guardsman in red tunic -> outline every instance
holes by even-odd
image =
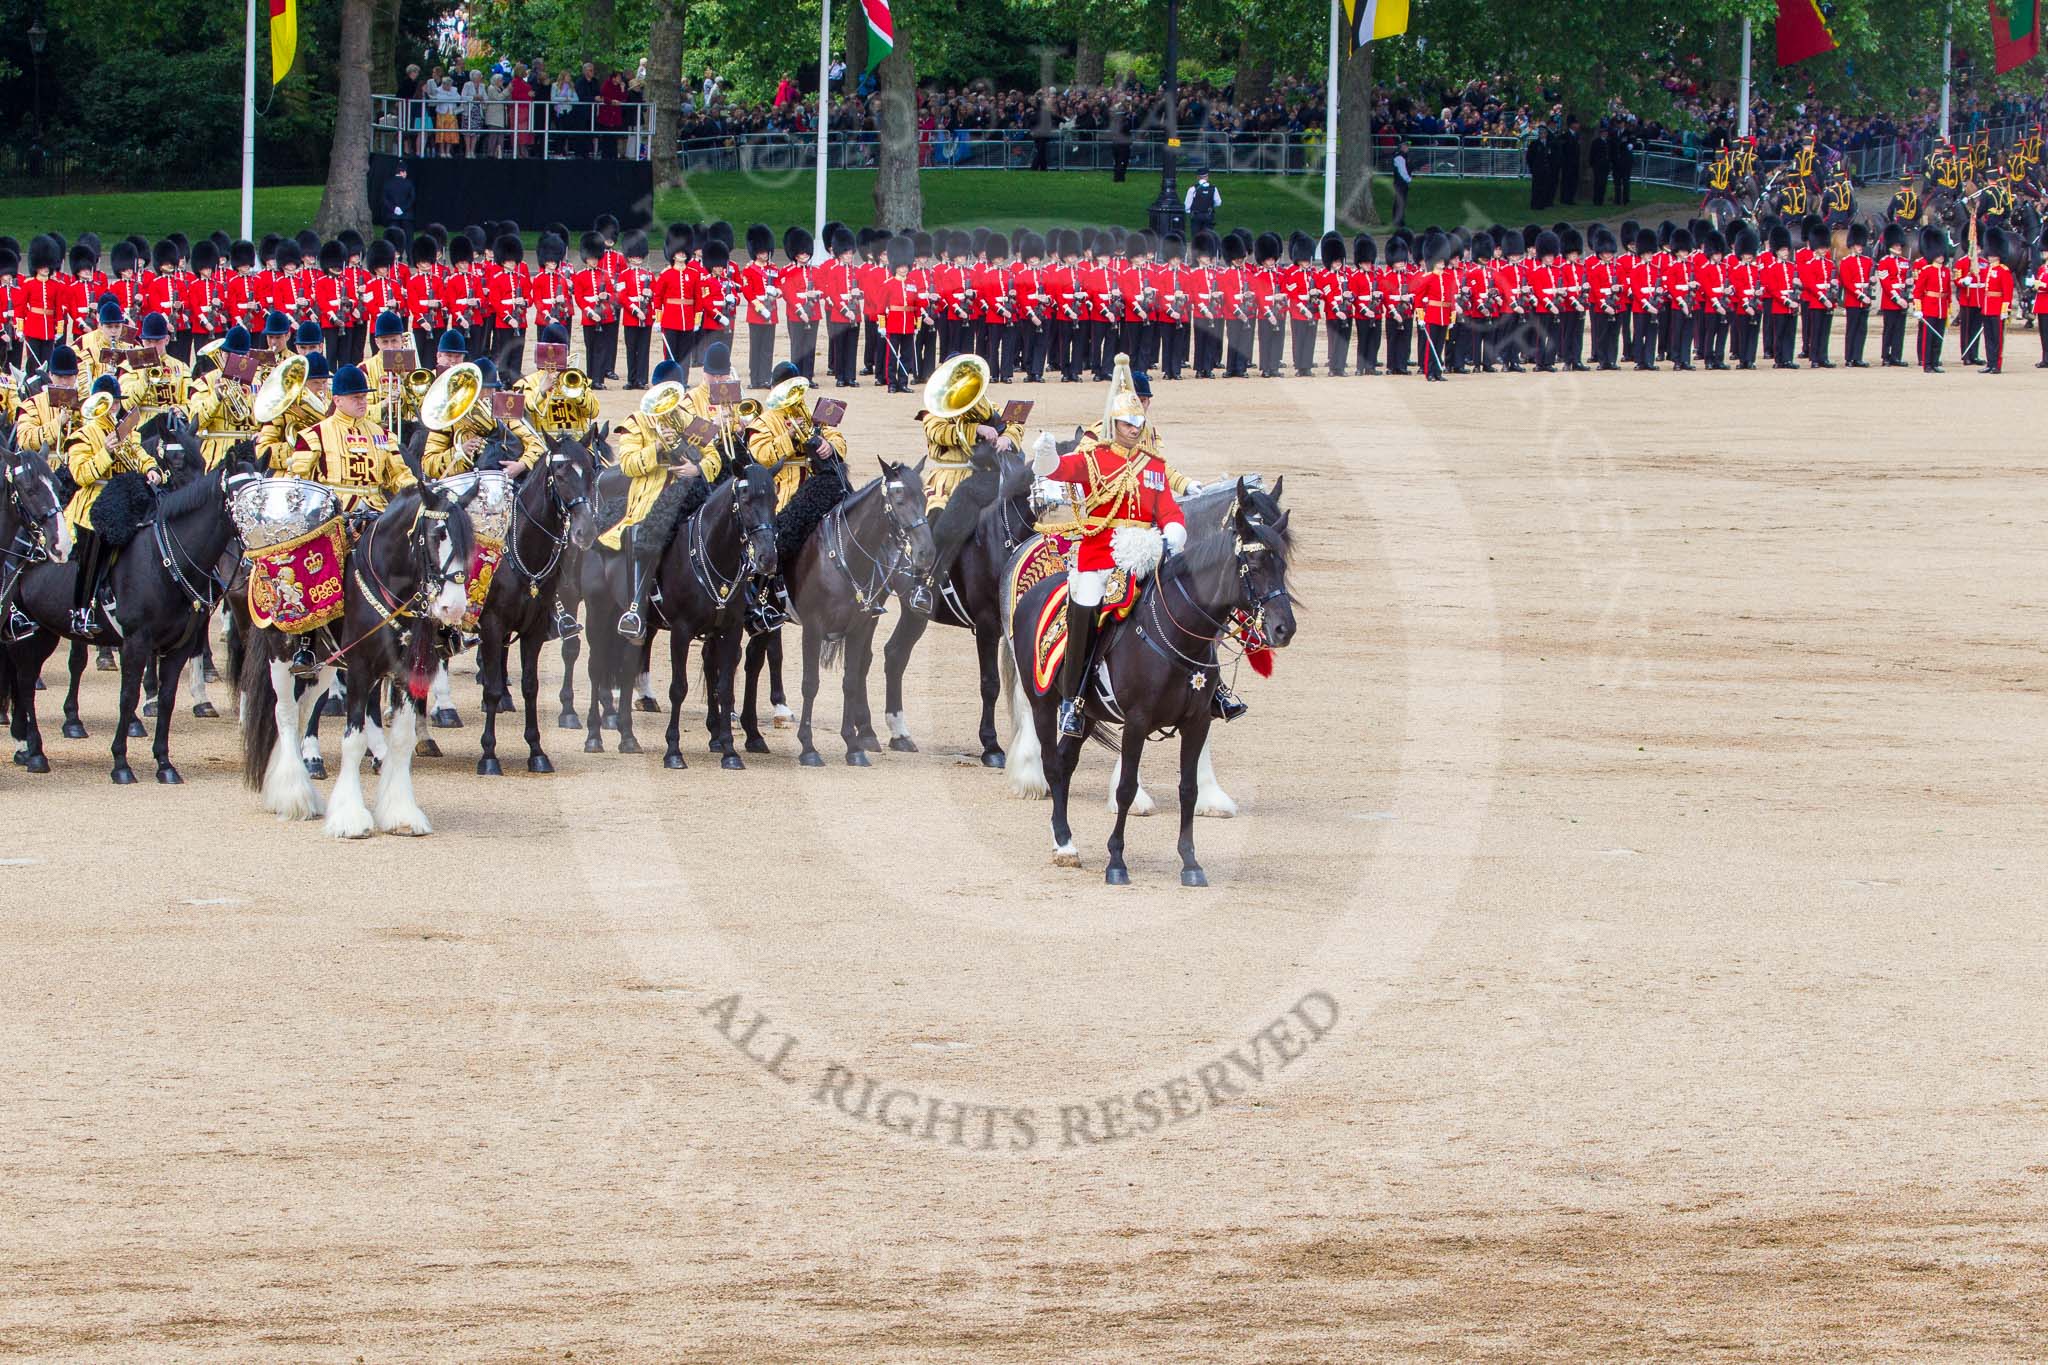
[[[413,238],[410,252],[412,269],[406,284],[406,315],[415,336],[416,352],[422,356],[433,353],[447,313],[440,293],[439,244],[431,235],[420,233]]]
[[[57,274],[61,258],[61,249],[55,240],[47,236],[36,236],[28,245],[27,275],[19,287],[16,306],[17,324],[26,349],[25,364],[30,368],[40,368],[47,362],[54,347],[64,335],[68,319],[67,302],[68,286]]]
[[[1351,266],[1344,276],[1348,300],[1345,306],[1352,321],[1356,367],[1359,373],[1371,375],[1378,373],[1385,312],[1381,269],[1378,264],[1378,246],[1369,234],[1361,234],[1354,238],[1351,248]]]
[[[732,277],[729,245],[720,239],[714,238],[702,245],[700,259],[692,279],[695,290],[695,317],[700,350],[716,343],[725,343],[730,354],[732,327],[741,307],[741,290],[738,281]],[[686,378],[689,365],[685,362]]]
[[[859,303],[859,320],[863,323],[864,343],[863,370],[879,377],[882,345],[881,319],[881,292],[891,273],[878,258],[888,234],[863,227],[858,240],[859,261],[852,271],[856,287],[853,296]]]
[[[1077,339],[1083,330],[1079,320],[1079,304],[1075,292],[1079,246],[1078,232],[1070,228],[1055,228],[1050,233],[1048,243],[1048,262],[1040,276],[1040,288],[1045,297],[1048,357],[1048,367],[1058,370],[1064,382],[1076,382],[1082,347]]]
[[[1994,226],[1986,230],[1985,252],[1978,272],[1984,361],[1983,374],[1997,374],[2002,372],[2006,320],[2009,316],[2016,293],[2016,280],[2006,261],[2021,255],[2003,229]]]
[[[530,307],[528,299],[529,272],[525,262],[523,244],[518,236],[506,232],[493,245],[495,269],[486,280],[485,315],[492,326],[492,356],[503,384],[509,389],[517,385],[522,375]]]
[[[812,233],[807,229],[792,225],[783,233],[783,248],[787,263],[776,272],[775,281],[783,306],[789,347],[788,358],[806,380],[814,382],[818,328],[823,316],[823,294],[818,281],[819,269],[811,263],[815,245]]]
[[[462,331],[469,345],[469,358],[473,360],[488,353],[486,305],[482,281],[475,267],[475,246],[465,234],[451,235],[447,249],[448,269],[441,281],[439,290],[448,327]]]
[[[1837,293],[1845,318],[1844,364],[1852,368],[1867,368],[1869,363],[1863,359],[1871,308],[1877,300],[1875,263],[1867,253],[1870,232],[1865,224],[1855,223],[1848,228],[1846,253],[1836,265]]]
[[[1167,467],[1159,455],[1144,409],[1134,389],[1128,355],[1118,354],[1103,426],[1107,439],[1085,438],[1070,455],[1061,456],[1047,444],[1033,458],[1034,473],[1075,487],[1078,524],[1068,554],[1067,644],[1060,677],[1059,734],[1080,738],[1086,729],[1081,696],[1099,612],[1112,568],[1147,574],[1158,564],[1158,549],[1177,554],[1186,543],[1185,517],[1171,492]],[[1161,541],[1149,548],[1145,538],[1121,534],[1139,528],[1157,529]]]
[[[827,368],[838,387],[856,387],[858,383],[858,350],[860,338],[860,318],[858,308],[858,285],[855,274],[856,240],[852,230],[834,223],[827,227],[826,247],[830,257],[818,268],[816,286],[820,293],[821,316],[827,329]]]
[[[1794,369],[1795,332],[1799,319],[1799,282],[1789,230],[1780,223],[1772,227],[1769,236],[1770,258],[1763,267],[1761,280],[1766,308],[1764,331],[1765,351],[1771,356],[1773,369]]]
[[[2034,290],[2032,308],[2035,319],[2035,325],[2041,339],[2042,357],[2035,367],[2048,369],[2048,258],[2036,269],[2031,280]]]
[[[1553,230],[1545,229],[1537,232],[1533,261],[1525,265],[1523,279],[1528,295],[1529,318],[1534,328],[1535,368],[1546,373],[1554,371],[1562,344],[1558,255],[1561,249],[1560,239]]]
[[[1921,234],[1921,253],[1914,266],[1913,315],[1916,321],[1916,352],[1924,372],[1942,371],[1941,358],[1948,322],[1954,303],[1954,283],[1948,263],[1949,248],[1945,234],[1937,227],[1924,227]]]
[[[1413,300],[1421,330],[1420,362],[1423,375],[1429,381],[1444,381],[1450,330],[1459,315],[1462,283],[1450,259],[1455,247],[1450,239],[1434,233],[1425,238],[1422,245],[1423,257],[1431,268],[1414,283]]]
[[[584,266],[572,276],[571,291],[577,321],[582,330],[586,371],[594,390],[602,390],[614,363],[608,346],[616,340],[617,302],[610,273],[602,265],[607,248],[600,235],[592,230],[583,234],[578,245]]]
[[[567,250],[567,242],[556,234],[543,234],[535,248],[538,267],[525,281],[526,300],[529,306],[529,324],[536,329],[548,326],[560,327],[566,334],[573,323],[574,315],[571,275],[563,269]]]
[[[884,342],[881,379],[887,391],[909,393],[914,363],[913,347],[915,334],[924,311],[924,295],[910,274],[916,257],[914,242],[908,235],[898,234],[889,238],[885,249],[892,277],[884,283],[880,296]]]
[[[1899,222],[1885,225],[1883,233],[1884,255],[1875,264],[1874,275],[1881,321],[1880,364],[1885,367],[1904,367],[1903,351],[1913,298],[1914,281],[1910,262],[1906,256],[1907,238],[1905,229]]]
[[[81,336],[96,324],[100,296],[109,291],[109,278],[98,269],[100,254],[97,244],[83,239],[72,247],[69,256],[69,275],[66,299],[67,315],[73,337]],[[91,357],[83,357],[89,370],[92,363]]]
[[[1657,320],[1663,288],[1662,276],[1655,262],[1657,246],[1655,232],[1650,229],[1639,229],[1634,252],[1621,263],[1626,275],[1626,307],[1630,328],[1629,347],[1631,360],[1638,372],[1657,368]]]
[[[1415,309],[1414,288],[1418,273],[1412,259],[1411,238],[1405,234],[1405,229],[1398,229],[1387,243],[1385,254],[1386,265],[1381,269],[1379,285],[1385,306],[1386,363],[1389,374],[1404,375],[1408,373],[1414,329]]]
[[[622,234],[619,247],[626,262],[616,278],[614,288],[620,307],[621,328],[626,354],[626,388],[638,390],[649,386],[652,335],[654,324],[654,277],[646,265],[649,247],[645,232],[634,230]]]
[[[1016,242],[1017,267],[1010,277],[1010,294],[1005,307],[1015,335],[1015,367],[1023,371],[1025,382],[1042,382],[1048,353],[1048,300],[1043,290],[1045,238],[1031,230],[1018,230]]]
[[[19,333],[17,311],[19,284],[18,272],[20,263],[17,253],[12,247],[0,245],[0,369],[12,369],[18,364],[17,343]],[[12,416],[15,400],[11,394],[0,398],[0,416]]]
[[[1010,245],[1006,234],[993,232],[985,239],[983,253],[990,258],[961,271],[966,292],[963,305],[970,318],[969,346],[989,363],[995,383],[1012,383],[1016,362],[1016,333],[1012,308],[1012,276],[1005,263]]]
[[[1697,319],[1696,346],[1701,363],[1709,370],[1725,370],[1730,308],[1729,269],[1726,240],[1719,230],[1710,228],[1704,234],[1704,251],[1695,269]]]
[[[1805,328],[1802,350],[1812,368],[1833,368],[1829,357],[1833,317],[1838,283],[1838,269],[1830,251],[1820,242],[1810,240],[1797,267],[1801,313]]]
[[[774,235],[766,224],[756,223],[749,226],[746,233],[748,262],[737,272],[747,327],[749,387],[760,389],[769,388],[769,376],[775,362],[775,339],[780,312],[781,292],[778,273],[773,265]]]
[[[1585,266],[1586,299],[1588,308],[1592,363],[1596,370],[1611,371],[1618,369],[1622,320],[1627,305],[1628,273],[1618,254],[1619,242],[1608,228],[1596,225],[1589,236],[1595,258]]]

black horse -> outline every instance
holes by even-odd
[[[1028,458],[1020,452],[1000,453],[984,442],[972,456],[975,471],[955,491],[932,528],[936,557],[930,598],[922,598],[902,574],[894,585],[902,611],[883,650],[886,676],[885,719],[890,730],[889,749],[901,752],[918,751],[907,724],[902,684],[912,652],[931,623],[972,630],[978,655],[982,709],[979,733],[984,767],[1002,768],[1007,760],[997,731],[996,704],[1002,687],[999,665],[1005,631],[1000,587],[1005,567],[1016,548],[1033,534],[1031,499],[1033,481]],[[858,734],[864,747],[877,748],[862,677]]]
[[[616,458],[610,444],[611,424],[592,422],[578,441],[590,454],[597,477],[594,501],[601,509],[609,499],[623,500],[626,479],[616,471]],[[582,729],[582,721],[575,709],[574,673],[586,646],[580,636],[572,633],[561,640],[563,677],[559,693],[558,728],[570,730]],[[583,562],[590,550],[570,547],[558,579],[558,596],[564,612],[574,617],[583,600]],[[601,514],[597,519],[601,525],[605,519]]]
[[[1286,646],[1296,629],[1287,579],[1288,512],[1270,526],[1245,514],[1242,481],[1224,535],[1206,537],[1161,564],[1128,617],[1102,628],[1084,691],[1087,726],[1121,755],[1117,820],[1108,843],[1107,884],[1129,884],[1123,853],[1126,819],[1138,786],[1138,766],[1148,737],[1178,731],[1180,739],[1180,851],[1183,886],[1205,886],[1207,879],[1195,857],[1193,834],[1199,756],[1208,738],[1211,701],[1221,668],[1218,652],[1241,613],[1251,616],[1273,648]],[[1080,865],[1067,818],[1069,787],[1083,740],[1056,736],[1057,690],[1039,693],[1031,681],[1035,625],[1047,597],[1062,580],[1052,577],[1018,598],[1011,616],[1011,643],[1019,668],[1016,693],[1020,723],[1031,723],[1043,748],[1054,755],[1049,771],[1056,864]]]
[[[373,830],[420,835],[431,833],[431,824],[416,802],[411,773],[418,722],[431,676],[444,661],[445,640],[466,614],[475,534],[462,500],[451,498],[431,484],[419,484],[394,498],[350,550],[342,615],[332,629],[344,675],[347,713],[339,775],[326,812],[325,833],[338,838],[364,838]],[[288,661],[294,650],[294,638],[265,626],[251,630],[241,671],[245,783],[261,793],[264,807],[287,819],[308,819],[321,813],[321,803],[301,755],[298,705]],[[392,705],[384,726],[388,741],[374,815],[364,801],[360,766],[368,750],[371,706],[389,692]]]
[[[94,629],[86,638],[72,632],[71,605],[79,565],[44,563],[24,574],[18,595],[18,606],[37,628],[7,645],[13,692],[13,731],[23,743],[22,764],[36,774],[50,771],[35,716],[34,687],[37,675],[61,638],[111,644],[119,650],[121,681],[111,780],[124,785],[136,781],[127,761],[127,746],[137,714],[145,666],[154,659],[164,680],[153,748],[158,782],[173,785],[183,780],[170,761],[168,739],[180,671],[202,646],[208,617],[225,589],[215,575],[216,564],[237,533],[227,507],[231,492],[256,475],[253,442],[239,442],[216,469],[158,497],[152,511],[106,573],[115,598],[111,615],[96,607]]]
[[[812,716],[821,670],[843,646],[845,653],[841,731],[849,766],[871,766],[857,733],[878,617],[899,574],[917,578],[929,573],[937,555],[926,516],[921,468],[882,460],[882,474],[832,507],[782,568],[796,616],[802,627],[803,705],[797,728],[802,766],[822,766],[823,760],[813,745]],[[768,752],[755,709],[756,687],[770,637],[764,633],[750,641],[746,650],[747,696],[741,717],[748,752]],[[838,477],[836,468],[811,477]]]
[[[0,444],[0,539],[0,639],[15,633],[14,605],[22,580],[29,568],[46,563],[63,564],[69,557],[73,543],[70,525],[63,517],[64,500],[46,459],[38,452],[20,452]],[[0,718],[12,717],[13,687],[6,652],[0,654]],[[34,629],[31,623],[20,617],[22,629]]]
[[[592,503],[596,474],[589,448],[567,435],[549,438],[549,459],[522,480],[515,495],[511,533],[478,622],[478,671],[484,694],[483,754],[476,769],[480,775],[503,775],[496,753],[495,733],[498,713],[509,708],[509,640],[518,638],[522,663],[521,690],[525,705],[529,771],[541,774],[555,771],[541,744],[537,713],[540,654],[554,627],[557,589],[564,581],[566,560],[588,549],[597,531]]]
[[[713,486],[698,480],[667,495],[681,498],[653,574],[648,600],[652,627],[669,631],[671,673],[664,767],[686,768],[680,746],[681,708],[687,693],[689,644],[699,637],[707,698],[706,729],[724,769],[744,768],[732,739],[734,684],[744,633],[743,621],[750,585],[774,576],[777,562],[773,476],[766,469],[743,458]],[[630,707],[624,705],[630,667],[643,660],[639,647],[618,635],[615,623],[625,604],[624,575],[616,557],[591,557],[586,574],[593,696],[585,747],[588,752],[602,751],[600,708],[595,699],[616,694],[620,752],[638,752]],[[663,512],[659,504],[643,527],[657,524]]]

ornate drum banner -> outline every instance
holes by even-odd
[[[470,498],[466,510],[474,530],[475,547],[469,568],[468,607],[460,628],[465,632],[474,631],[480,618],[496,568],[502,558],[511,527],[514,491],[509,479],[497,471],[473,471],[435,481],[435,487],[454,499]]]
[[[337,497],[316,482],[287,478],[270,478],[244,488],[232,500],[230,513],[243,539],[249,566],[248,604],[254,623],[294,634],[312,631],[340,616],[344,605],[346,538]]]

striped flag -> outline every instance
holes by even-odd
[[[1995,69],[2001,74],[2022,65],[2036,56],[2039,50],[2038,9],[2037,0],[1990,0],[1990,16],[1994,45]]]
[[[297,20],[296,0],[269,0],[271,57],[273,84],[280,83],[289,73],[295,61]]]
[[[1353,49],[1375,40],[1400,35],[1408,31],[1410,0],[1342,0],[1349,34],[1349,46]]]
[[[861,0],[868,29],[868,58],[866,70],[871,73],[893,48],[893,20],[888,0]]]

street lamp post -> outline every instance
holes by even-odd
[[[40,62],[46,46],[48,32],[39,16],[26,33],[32,56],[33,119],[29,151],[29,175],[38,178],[42,175],[43,152],[41,144],[42,120],[40,93]]]
[[[1149,208],[1150,229],[1157,235],[1181,231],[1183,216],[1177,182],[1177,167],[1179,152],[1177,99],[1178,20],[1181,6],[1179,0],[1169,0],[1162,88],[1165,116],[1165,144],[1162,162],[1162,178],[1159,198]]]

